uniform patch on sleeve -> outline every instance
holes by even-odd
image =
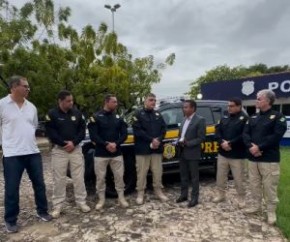
[[[285,117],[281,117],[280,120],[282,122],[284,122],[286,120]]]
[[[94,117],[90,117],[90,122],[95,123],[95,121]]]
[[[271,114],[270,119],[274,119],[276,116],[277,115],[272,115]]]
[[[45,118],[48,122],[49,121],[51,120],[48,114],[45,116]]]

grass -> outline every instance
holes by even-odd
[[[285,147],[281,148],[281,157],[280,176],[280,180],[278,188],[278,192],[279,202],[277,209],[277,224],[278,226],[282,231],[286,238],[290,239],[290,151],[289,147]]]

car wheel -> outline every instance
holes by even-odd
[[[85,164],[85,168],[84,179],[87,192],[90,195],[95,195],[96,193],[96,177],[94,169],[94,147],[92,143],[87,143],[83,145],[82,150],[84,157]]]

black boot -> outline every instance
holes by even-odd
[[[181,196],[176,200],[176,203],[180,203],[188,200],[187,196],[183,195],[179,195]]]
[[[189,208],[194,207],[198,204],[198,200],[199,199],[193,198],[189,201],[188,206]]]

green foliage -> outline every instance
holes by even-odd
[[[199,92],[200,94],[201,85],[204,84],[219,81],[229,81],[240,78],[247,77],[257,76],[265,74],[289,71],[290,69],[289,65],[281,66],[268,67],[264,64],[256,64],[248,67],[240,66],[239,66],[231,68],[230,67],[226,65],[218,66],[206,72],[206,74],[201,76],[191,83],[191,88],[188,94],[193,97],[196,97]]]
[[[277,209],[277,215],[278,217],[277,222],[278,226],[282,231],[285,236],[289,239],[290,237],[290,202],[289,204],[290,198],[290,189],[289,185],[290,175],[290,152],[289,148],[285,147],[281,149],[281,163],[280,170],[281,168],[280,176],[280,180],[278,188],[278,193],[279,201]]]
[[[0,63],[4,63],[0,73],[6,78],[16,73],[27,77],[32,88],[30,98],[36,105],[41,117],[56,104],[55,98],[58,91],[65,88],[71,91],[75,97],[75,101],[81,110],[88,114],[96,111],[102,104],[104,94],[113,93],[117,95],[123,111],[130,110],[132,106],[136,104],[136,100],[142,100],[145,94],[151,91],[152,84],[160,81],[162,69],[174,63],[175,55],[171,54],[166,58],[164,63],[155,63],[153,55],[134,59],[125,46],[119,42],[117,34],[108,32],[108,26],[102,22],[96,31],[92,25],[84,26],[79,34],[68,22],[71,11],[68,7],[56,10],[52,0],[34,0],[26,3],[19,9],[5,1],[0,0]],[[6,88],[0,86],[0,94],[5,96]],[[7,18],[7,10],[9,13]]]

